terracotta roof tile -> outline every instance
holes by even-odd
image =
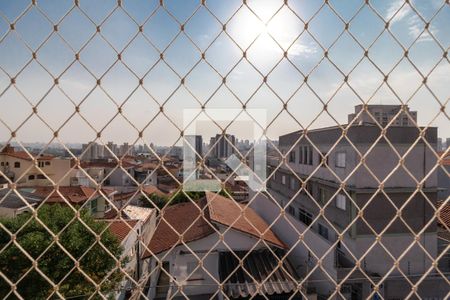
[[[74,204],[79,204],[84,202],[95,197],[97,193],[95,189],[87,187],[81,186],[60,186],[58,190],[60,192],[55,191],[54,187],[50,186],[40,186],[32,188],[35,190],[32,193],[43,198],[48,198],[43,202],[48,203],[64,203],[65,201],[61,196],[61,195],[68,201]],[[112,191],[102,191],[107,195]]]
[[[262,238],[268,242],[282,248],[286,247],[270,229],[265,221],[252,209],[244,204],[240,204],[230,199],[214,193],[208,192],[207,191],[206,196],[208,203],[210,220],[226,226],[231,226],[235,229],[259,238],[262,234]]]
[[[31,156],[26,152],[24,151],[18,151],[14,152],[6,152],[0,153],[11,157],[12,157],[24,160],[32,161],[32,157],[34,157],[38,160],[43,161],[47,160],[51,160],[55,157],[54,156],[48,155],[42,154],[44,155],[39,155],[31,153],[30,152]]]
[[[115,235],[121,243],[125,238],[126,238],[131,231],[136,225],[138,221],[136,220],[115,220],[113,221],[108,221],[110,222],[109,229],[113,235]]]
[[[167,207],[164,211],[154,234],[148,246],[149,249],[155,254],[163,252],[180,243],[179,238],[179,234],[184,233],[183,238],[184,242],[190,242],[207,236],[215,232],[213,228],[207,223],[204,217],[198,218],[200,211],[197,206],[190,202],[188,203],[183,203]],[[143,257],[147,257],[152,256],[150,252],[146,251]]]
[[[244,206],[236,203],[234,200],[212,193],[207,193],[206,197],[196,202],[196,204],[189,202],[166,207],[163,211],[155,232],[148,246],[151,252],[146,251],[143,256],[145,258],[149,257],[153,254],[158,254],[180,244],[179,235],[183,233],[183,241],[186,243],[203,238],[216,232],[207,221],[216,225],[221,224],[227,226],[231,226],[233,229],[259,238],[262,232],[267,231],[263,236],[263,239],[272,244],[284,249],[286,245],[278,239],[274,233],[269,229],[267,223],[250,208],[246,208],[241,216],[241,210]],[[202,217],[199,208],[209,205]],[[237,221],[233,224],[236,219]]]

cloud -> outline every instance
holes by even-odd
[[[396,0],[391,2],[390,6],[388,8],[385,16],[386,20],[390,20],[392,17],[391,23],[397,22],[400,21],[406,17],[412,12],[411,7],[407,4],[406,4],[405,0]]]
[[[316,53],[317,53],[317,49],[316,47],[312,45],[308,45],[297,43],[295,43],[290,47],[288,51],[290,55],[295,56],[305,56],[307,57]]]
[[[413,15],[409,18],[408,23],[408,34],[413,38],[415,38],[420,35],[418,42],[432,41],[433,40],[429,32],[425,30],[423,32],[425,24],[417,15]],[[438,30],[433,26],[431,26],[429,30],[434,34]]]
[[[406,3],[405,0],[396,0],[392,1],[387,10],[385,16],[386,20],[390,20],[391,25],[400,21],[405,20],[406,30],[408,35],[414,39],[421,35],[417,42],[424,42],[433,40],[430,34],[427,30],[422,33],[425,25],[421,18],[415,13],[413,11],[409,4]],[[432,25],[429,29],[432,33],[436,33],[437,29]],[[437,2],[430,2],[435,6]]]

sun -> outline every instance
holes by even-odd
[[[286,12],[281,5],[275,5],[276,1],[263,1],[251,6],[250,4],[237,15],[235,25],[232,32],[239,47],[245,51],[251,52],[253,56],[259,60],[269,59],[276,55],[282,54],[289,49],[295,39],[295,34],[298,30],[293,23],[291,19],[285,17]]]

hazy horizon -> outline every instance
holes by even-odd
[[[179,139],[183,123],[183,109],[218,108],[262,108],[268,111],[267,136],[275,141],[281,135],[307,127],[317,128],[347,123],[347,115],[353,112],[353,107],[367,101],[371,104],[401,104],[399,100],[407,102],[411,110],[418,110],[418,125],[439,127],[439,137],[450,138],[450,129],[448,125],[449,77],[450,66],[448,58],[441,55],[450,46],[450,36],[442,29],[450,27],[450,9],[439,10],[443,1],[412,1],[415,9],[401,1],[369,1],[380,16],[390,21],[389,29],[395,38],[386,31],[382,20],[362,1],[328,1],[347,23],[350,19],[349,31],[344,31],[344,24],[327,4],[317,13],[324,1],[288,1],[289,7],[283,5],[284,1],[258,1],[258,7],[251,1],[241,7],[243,1],[206,1],[206,7],[199,1],[164,1],[164,7],[159,6],[159,1],[142,2],[124,1],[122,7],[117,8],[117,1],[79,1],[79,8],[73,7],[73,1],[37,1],[37,6],[26,7],[31,1],[0,2],[0,100],[3,106],[0,112],[0,140],[8,141],[11,131],[16,131],[16,140],[23,142],[49,142],[57,129],[63,143],[85,143],[96,139],[96,132],[102,131],[101,140],[132,143],[138,139],[138,132],[143,131],[144,142],[170,146]],[[245,136],[245,129],[232,125],[232,134]],[[354,38],[365,48],[370,46],[368,59]],[[327,108],[332,117],[325,112],[315,119],[330,98]],[[433,18],[427,33],[422,17],[427,21]],[[433,93],[445,108],[446,117],[440,110],[442,106],[434,99]],[[308,22],[308,32],[303,32],[305,25],[298,17]],[[404,51],[398,42],[408,51],[408,58],[404,58]],[[80,61],[75,61],[75,55],[80,49]],[[389,75],[387,83],[383,83],[384,73]],[[427,77],[427,86],[423,85],[422,75]],[[8,30],[13,21],[16,30]],[[58,24],[57,32],[53,31],[53,24]],[[11,78],[15,78],[15,86],[10,85]],[[37,59],[30,61],[35,50]],[[37,116],[31,109],[37,105]],[[204,128],[218,132],[220,128]],[[282,56],[284,51],[288,52],[287,59]],[[348,83],[344,82],[344,74],[348,76]],[[54,78],[58,78],[58,85],[54,85]],[[95,29],[100,23],[100,34]],[[15,21],[25,9],[25,14]],[[101,85],[95,86],[100,77]],[[326,49],[329,57],[323,57]],[[74,112],[79,104],[79,113]]]

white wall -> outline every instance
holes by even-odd
[[[189,249],[182,245],[176,247],[171,251],[164,252],[158,255],[158,259],[170,262],[170,272],[178,284],[183,286],[183,290],[187,296],[193,295],[212,294],[218,290],[219,274],[219,252],[224,251],[230,251],[231,248],[234,251],[265,248],[266,246],[256,238],[252,236],[231,229],[224,234],[224,241],[219,243],[219,235],[215,233],[199,240],[188,243]],[[203,273],[203,280],[189,280],[187,272],[187,266],[188,262],[194,262],[197,266],[198,260],[192,251],[200,258],[204,258],[204,269],[208,271]],[[152,276],[151,285],[156,287],[158,276]],[[219,226],[219,231],[223,233],[227,227]],[[153,296],[154,289],[150,289],[149,296]]]

